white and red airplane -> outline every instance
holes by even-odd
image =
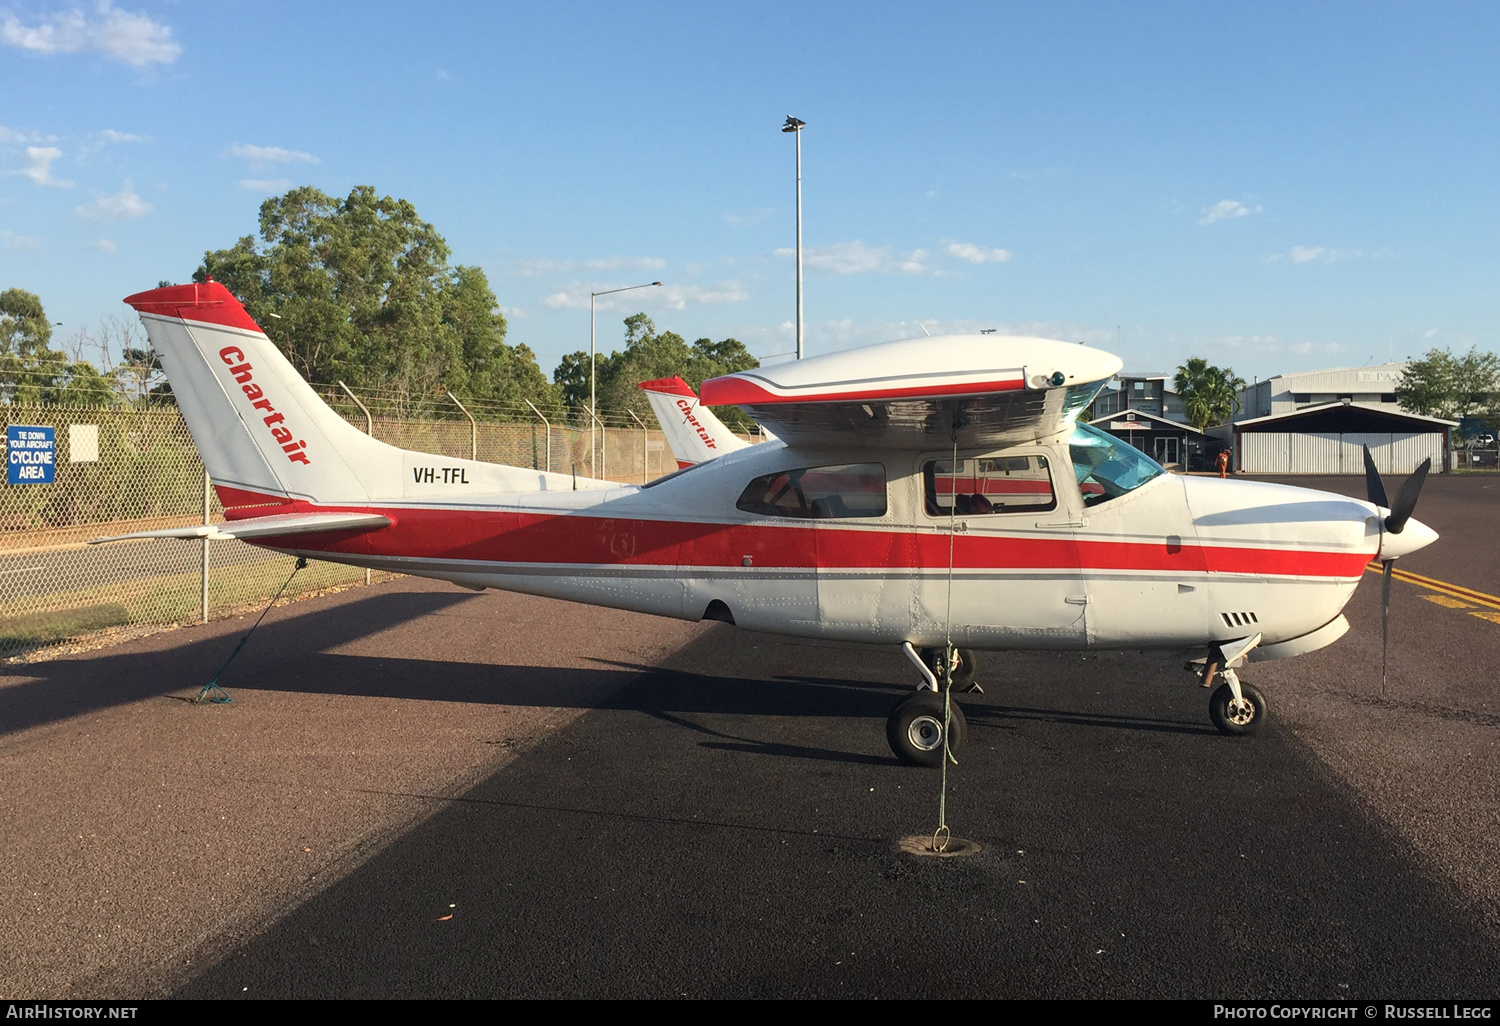
[[[223,286],[213,281],[144,291],[125,300],[140,314],[227,514],[225,523],[123,536],[235,538],[306,557],[692,620],[716,619],[752,630],[901,647],[924,680],[887,720],[894,753],[912,764],[939,765],[965,738],[962,711],[938,694],[939,685],[972,673],[972,650],[1117,648],[1178,650],[1201,656],[1203,685],[1224,679],[1210,697],[1210,718],[1225,733],[1252,733],[1267,719],[1265,698],[1234,672],[1247,660],[1285,658],[1328,646],[1349,628],[1342,613],[1371,559],[1391,560],[1435,541],[1435,532],[1409,517],[1426,468],[1411,477],[1389,510],[1370,463],[1372,502],[1276,484],[1171,475],[1136,449],[1076,419],[1122,364],[1110,353],[1048,339],[971,335],[899,341],[711,379],[702,387],[704,405],[738,405],[778,435],[638,486],[400,450],[377,441],[344,421],[319,398]]]

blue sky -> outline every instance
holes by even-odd
[[[204,253],[254,232],[260,201],[297,183],[341,195],[360,183],[409,200],[450,241],[454,262],[483,266],[510,321],[510,340],[530,344],[549,375],[563,353],[588,347],[588,292],[662,279],[665,287],[600,300],[600,348],[620,345],[622,317],[639,309],[688,338],[737,336],[765,359],[793,348],[793,142],[778,129],[788,113],[802,118],[808,354],[920,334],[993,327],[1120,348],[1129,368],[1169,371],[1194,354],[1252,376],[1413,356],[1435,346],[1496,348],[1500,10],[1494,4],[691,4],[69,3],[0,0],[0,285],[37,291],[63,335],[127,312],[118,299],[164,279],[186,281]]]

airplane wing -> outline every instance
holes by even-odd
[[[1018,336],[966,335],[904,340],[755,369],[704,381],[701,392],[704,405],[738,405],[791,445],[839,442],[900,449],[926,449],[950,445],[1003,447],[1040,439],[1063,429],[1124,366],[1114,354],[1060,341]]]
[[[679,469],[707,461],[725,453],[744,448],[750,444],[736,435],[709,409],[703,406],[689,384],[679,376],[637,383],[637,387],[645,391]]]
[[[250,518],[207,525],[197,525],[140,532],[91,540],[89,544],[138,539],[169,538],[224,540],[236,538],[246,540],[287,535],[341,531],[370,531],[395,523],[389,516],[365,513],[330,512],[289,514]]]

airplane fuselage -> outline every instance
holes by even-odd
[[[979,649],[1192,648],[1260,633],[1267,652],[1335,622],[1382,542],[1377,508],[1344,496],[1273,484],[1160,474],[1113,498],[1080,490],[1066,435],[989,454],[961,451],[959,467],[1021,466],[1012,476],[957,478],[951,452],[790,447],[775,441],[730,454],[646,486],[484,495],[459,472],[442,484],[450,496],[304,508],[363,509],[391,517],[391,527],[350,537],[308,535],[262,544],[311,557],[690,620],[724,618],[746,629],[880,644],[955,645]],[[843,470],[854,467],[864,496],[874,495],[874,466],[880,469],[883,510],[785,511],[748,494],[751,485],[789,471]],[[993,511],[965,511],[957,491],[999,489]]]

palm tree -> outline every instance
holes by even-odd
[[[1223,423],[1242,407],[1237,393],[1245,387],[1243,379],[1235,375],[1231,369],[1212,366],[1203,358],[1193,357],[1178,368],[1173,380],[1174,387],[1184,404],[1184,410],[1191,424],[1198,430]]]

